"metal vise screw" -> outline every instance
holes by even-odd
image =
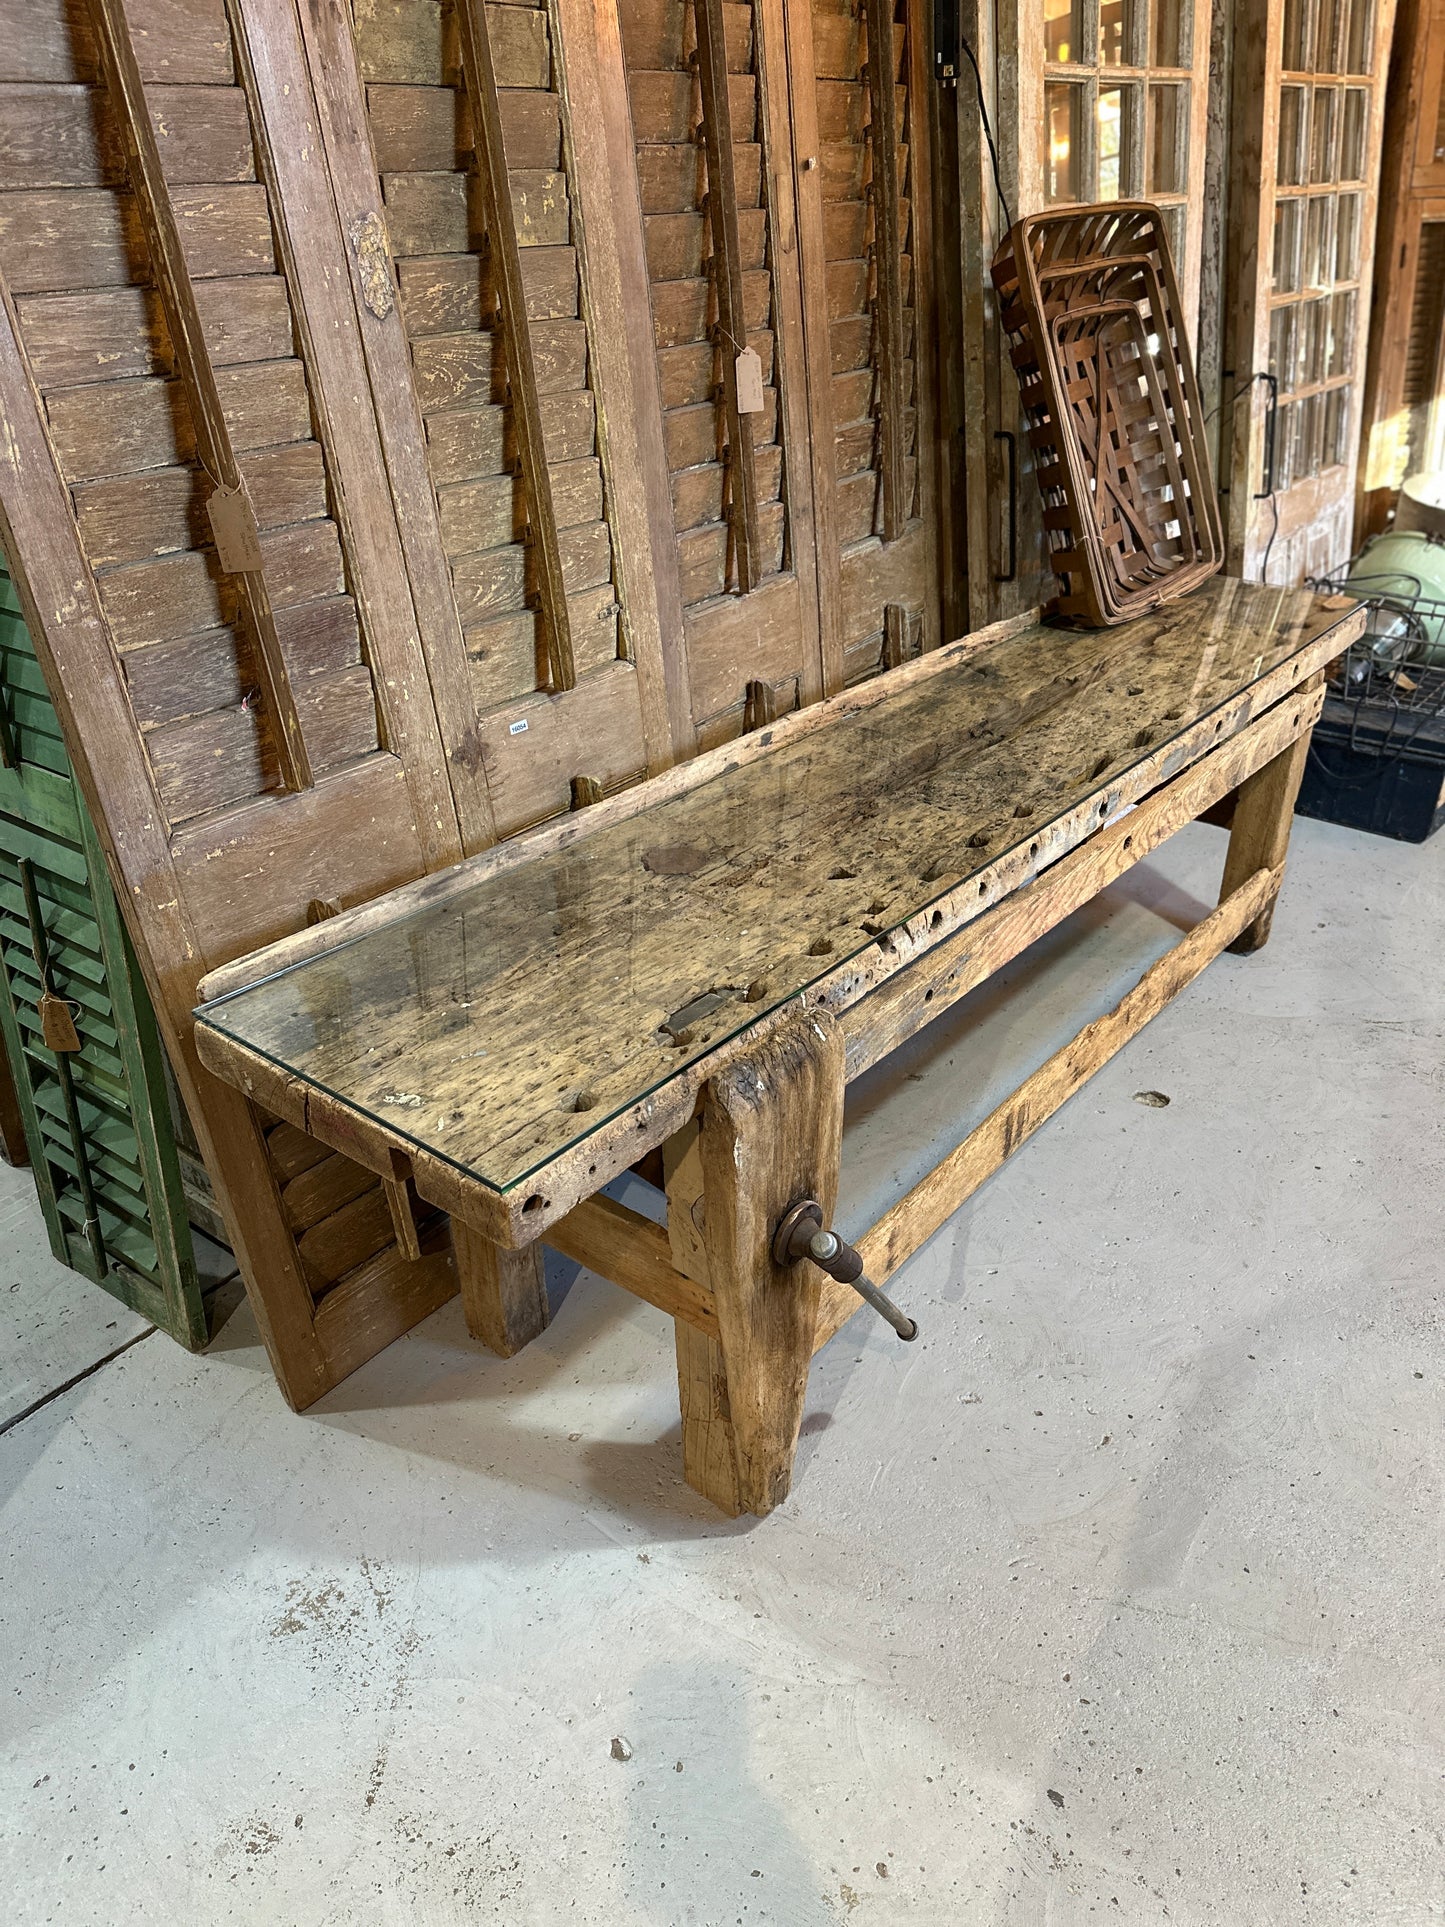
[[[856,1250],[823,1225],[823,1210],[816,1200],[804,1199],[790,1208],[779,1223],[773,1242],[774,1261],[782,1267],[807,1258],[837,1281],[853,1288],[895,1331],[902,1340],[911,1341],[917,1337],[918,1327],[881,1289],[865,1276],[862,1257]]]

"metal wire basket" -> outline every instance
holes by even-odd
[[[1310,585],[1321,593],[1343,593],[1364,601],[1368,613],[1365,631],[1332,668],[1324,714],[1333,725],[1347,727],[1347,747],[1359,754],[1388,757],[1411,751],[1430,760],[1445,753],[1437,726],[1445,717],[1445,600],[1426,594],[1419,580],[1396,570],[1373,573],[1358,564],[1337,576],[1316,579]]]

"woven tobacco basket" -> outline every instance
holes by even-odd
[[[1092,627],[1127,621],[1195,587],[1223,563],[1222,533],[1203,428],[1204,418],[1164,223],[1157,207],[1142,202],[1068,208],[1024,218],[1013,227],[993,266],[1043,502],[1050,563],[1061,585],[1050,611]]]

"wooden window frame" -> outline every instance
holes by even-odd
[[[1294,540],[1321,526],[1341,493],[1354,497],[1369,329],[1385,76],[1394,16],[1393,0],[1375,0],[1364,73],[1309,72],[1312,46],[1305,46],[1305,65],[1285,66],[1286,16],[1282,6],[1241,13],[1236,26],[1230,162],[1231,240],[1226,308],[1233,331],[1229,361],[1236,374],[1223,399],[1233,427],[1221,437],[1221,479],[1227,490],[1227,569],[1257,579],[1268,560],[1270,579],[1288,579]],[[1268,472],[1270,384],[1255,377],[1270,368],[1270,328],[1274,313],[1324,294],[1355,293],[1357,319],[1348,369],[1280,392],[1280,403],[1291,406],[1337,391],[1351,395],[1351,418],[1345,427],[1346,461],[1325,465],[1274,494],[1276,515],[1262,512]],[[1281,202],[1343,192],[1360,194],[1355,273],[1350,280],[1276,296],[1272,286],[1276,206]],[[1339,143],[1345,86],[1362,86],[1368,94],[1364,179],[1359,184],[1312,178],[1313,94],[1308,94],[1301,138],[1302,182],[1279,181],[1279,129],[1284,89],[1341,89],[1332,139]]]
[[[1036,64],[1041,68],[1040,111],[1034,125],[1042,129],[1047,143],[1047,88],[1067,84],[1080,89],[1079,146],[1076,174],[1080,202],[1096,201],[1100,161],[1098,145],[1098,104],[1100,95],[1117,89],[1132,89],[1127,138],[1134,151],[1121,150],[1118,200],[1148,199],[1166,211],[1177,209],[1184,240],[1176,261],[1191,326],[1197,309],[1201,247],[1208,68],[1209,9],[1206,0],[1190,0],[1185,42],[1194,51],[1191,63],[1183,66],[1156,65],[1149,57],[1152,0],[1135,0],[1130,10],[1128,60],[1113,65],[1100,59],[1100,0],[1082,0],[1081,58],[1065,62],[1047,60],[1043,0],[1016,0],[1019,74]],[[1150,119],[1154,87],[1179,87],[1187,103],[1176,134],[1176,175],[1183,187],[1166,192],[1152,193],[1149,176]],[[1037,154],[1037,200],[1021,195],[1021,213],[1048,205],[1046,155]],[[1024,187],[1029,175],[1029,121],[1023,118],[1018,125],[1020,186]]]

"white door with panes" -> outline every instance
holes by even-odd
[[[1289,585],[1340,570],[1350,555],[1380,163],[1382,109],[1394,0],[1288,0],[1285,6],[1240,11],[1235,42],[1232,203],[1235,244],[1230,269],[1233,385],[1224,396],[1234,420],[1228,448],[1228,567],[1247,577]]]
[[[1200,281],[1210,22],[1206,0],[1002,0],[995,16],[984,5],[964,6],[965,36],[978,48],[998,135],[1003,190],[1013,219],[1054,205],[1145,199],[1162,206],[1168,226],[1192,339]],[[969,308],[965,297],[965,331],[976,330],[977,351],[966,358],[974,385],[965,395],[969,418],[986,416],[989,433],[968,439],[968,564],[970,615],[973,626],[1030,606],[1053,594],[1053,579],[1038,566],[1043,552],[1038,493],[1019,421],[1017,384],[988,299]],[[959,86],[959,144],[966,168],[979,171],[977,199],[965,188],[963,205],[981,207],[976,235],[965,221],[965,274],[984,278],[1004,227],[981,139],[972,87]]]
[[[1202,141],[1191,141],[1195,9],[1185,0],[1042,0],[1044,23],[1042,201],[1051,204],[1147,199],[1163,207],[1183,289],[1192,306],[1198,286],[1201,195],[1190,198],[1190,158],[1202,159]],[[1207,10],[1198,8],[1207,32]]]

